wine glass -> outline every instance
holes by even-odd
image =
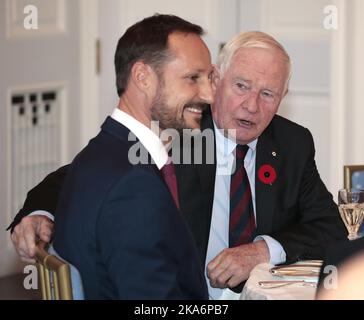
[[[358,231],[363,220],[364,216],[364,190],[352,189],[340,189],[338,196],[338,205],[340,214],[343,221],[348,231],[348,240],[354,240],[358,238]]]

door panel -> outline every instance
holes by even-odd
[[[79,2],[60,0],[33,0],[32,7],[26,8],[30,1],[18,0],[0,1],[0,19],[5,27],[0,28],[0,105],[2,117],[0,117],[0,174],[1,185],[0,200],[0,230],[4,230],[12,220],[25,198],[27,191],[44,177],[46,173],[51,171],[68,161],[79,149],[79,106],[80,102],[79,89],[80,76],[79,67],[80,60],[79,37]],[[0,232],[0,277],[23,269],[12,246],[8,233]],[[34,25],[38,28],[29,29],[29,24]]]

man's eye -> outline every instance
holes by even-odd
[[[239,89],[243,89],[244,90],[248,89],[248,88],[245,84],[241,83],[236,83],[236,85]]]
[[[194,82],[198,82],[196,81],[200,78],[199,77],[198,75],[192,75],[194,76],[190,76],[189,79]]]
[[[267,91],[263,91],[262,93],[263,97],[268,98],[274,98],[274,96],[272,92]]]

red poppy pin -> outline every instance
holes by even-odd
[[[261,182],[265,183],[263,184],[268,184],[272,185],[276,179],[277,177],[276,171],[275,170],[272,166],[268,164],[265,164],[261,166],[258,171],[258,176]]]

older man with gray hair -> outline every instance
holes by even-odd
[[[314,160],[315,150],[311,133],[306,129],[276,114],[282,100],[287,93],[291,69],[290,59],[283,46],[272,37],[262,32],[246,32],[238,35],[225,45],[220,55],[214,82],[215,89],[214,102],[211,107],[212,115],[204,118],[203,127],[213,127],[215,131],[217,169],[207,165],[201,167],[195,171],[204,185],[200,189],[213,196],[213,200],[206,203],[206,228],[210,231],[205,235],[199,235],[199,241],[206,246],[206,275],[208,280],[210,297],[214,299],[224,297],[222,288],[232,288],[236,291],[241,292],[243,282],[247,279],[251,270],[259,263],[268,262],[275,264],[304,259],[321,258],[326,245],[345,238],[345,229],[342,223],[336,206],[320,177]],[[236,169],[231,175],[219,174],[219,164],[230,163],[236,159]],[[192,197],[198,194],[198,190],[193,190],[191,182],[186,194]],[[228,136],[230,131],[235,132],[234,137]],[[203,177],[212,176],[214,177],[203,181]],[[192,210],[190,214],[182,209],[187,216],[192,216]]]

